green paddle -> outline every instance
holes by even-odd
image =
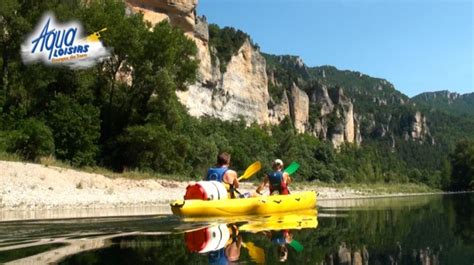
[[[293,247],[297,252],[301,252],[304,248],[299,242],[293,239],[289,244],[292,248]]]
[[[294,161],[283,171],[289,174],[290,175],[291,175],[296,172],[299,169],[300,165],[296,162]]]

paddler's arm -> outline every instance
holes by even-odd
[[[229,170],[225,173],[224,178],[225,182],[227,183],[231,183],[234,188],[239,188],[239,183],[237,173],[233,170]]]
[[[257,193],[261,195],[262,195],[261,191],[264,189],[267,184],[268,184],[269,180],[267,175],[266,174],[263,181],[256,190]]]
[[[292,181],[292,180],[289,174],[285,172],[283,175],[283,178],[286,184],[289,185]]]

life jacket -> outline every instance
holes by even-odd
[[[233,185],[229,184],[230,183],[225,183],[223,178],[225,174],[229,169],[226,167],[215,167],[213,168],[209,168],[207,175],[205,179],[205,180],[210,181],[217,181],[223,183],[226,188],[228,192],[229,198],[235,198],[234,189]]]
[[[276,231],[272,232],[271,239],[272,243],[279,245],[283,245],[287,243],[286,240],[286,238],[289,234],[289,230],[283,230],[279,231]]]
[[[225,254],[225,248],[222,248],[222,249],[215,251],[210,252],[208,253],[208,257],[209,265],[225,265],[229,264],[229,262],[226,255]]]
[[[274,192],[278,192],[278,194],[283,195],[288,195],[289,191],[287,185],[283,180],[283,172],[279,171],[275,171],[268,174],[269,182],[270,194],[273,194]]]
[[[217,168],[210,168],[207,173],[206,180],[209,181],[213,181],[224,182],[223,178],[228,169],[227,167],[221,167]]]

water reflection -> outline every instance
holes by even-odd
[[[396,251],[389,251],[383,254],[379,254],[371,257],[366,246],[358,248],[357,247],[352,250],[347,246],[345,242],[342,242],[339,246],[338,252],[332,253],[325,254],[324,260],[316,264],[325,265],[357,265],[380,264],[391,264],[389,265],[406,264],[433,265],[443,264],[440,260],[441,248],[437,248],[433,250],[429,247],[421,249],[413,249],[409,255],[406,257],[402,251],[401,243],[397,243],[395,247]]]
[[[101,218],[9,222],[0,224],[0,261],[13,264],[49,264],[53,263],[70,264],[146,264],[152,259],[154,264],[162,264],[166,261],[172,264],[223,264],[239,260],[244,251],[243,259],[259,263],[265,263],[265,251],[251,240],[248,236],[258,236],[277,243],[283,253],[287,245],[297,247],[301,244],[294,240],[291,229],[317,228],[316,210],[312,210],[283,215],[223,218],[213,220],[196,218],[183,220],[172,216]],[[201,260],[204,255],[208,256],[207,261]],[[165,255],[169,255],[168,261]]]
[[[276,257],[279,262],[284,262],[288,260],[289,251],[289,247],[293,248],[296,252],[300,252],[304,249],[303,245],[294,238],[292,230],[299,229],[315,229],[317,226],[317,212],[315,210],[281,215],[265,216],[256,218],[249,222],[236,222],[236,220],[230,220],[233,222],[215,224],[201,229],[185,232],[185,242],[187,249],[191,252],[207,255],[209,264],[226,264],[239,261],[242,247],[247,250],[250,258],[253,262],[260,264],[264,264],[266,259],[265,250],[255,242],[243,239],[246,233],[253,234],[248,237],[260,237],[268,240],[271,244],[271,248],[275,248]]]
[[[182,219],[172,216],[158,216],[30,221],[0,223],[0,261],[16,264],[162,264],[252,264],[256,263],[273,264],[344,264],[357,265],[361,264],[376,265],[386,264],[431,265],[443,264],[470,265],[474,263],[474,213],[472,207],[474,200],[474,194],[420,197],[389,200],[372,200],[365,203],[355,202],[320,207],[318,212],[254,217],[201,219]]]

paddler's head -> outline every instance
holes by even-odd
[[[288,247],[287,249],[286,245],[278,245],[277,249],[279,262],[283,262],[287,261],[288,255]]]
[[[221,152],[217,157],[217,166],[221,167],[226,166],[230,166],[230,162],[231,156],[226,152]]]
[[[275,159],[272,164],[272,168],[275,170],[281,170],[283,167],[283,161],[280,159]]]

